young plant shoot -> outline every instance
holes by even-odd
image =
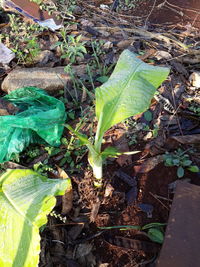
[[[101,148],[103,137],[106,131],[113,126],[132,116],[139,114],[147,110],[154,95],[156,90],[167,77],[169,73],[169,69],[167,68],[149,65],[140,60],[136,55],[128,50],[124,50],[120,56],[115,68],[108,81],[104,83],[101,87],[96,88],[95,97],[96,95],[96,115],[98,122],[94,145],[83,135],[74,130],[68,125],[65,126],[78,137],[83,144],[87,146],[89,151],[88,160],[93,170],[94,177],[96,178],[95,185],[101,187],[103,174],[102,170],[103,160],[108,157],[120,155],[115,148],[108,148],[101,152]]]

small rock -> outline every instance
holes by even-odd
[[[184,65],[179,62],[176,61],[176,60],[172,60],[171,59],[170,64],[173,68],[171,69],[183,75],[187,78],[189,77],[189,74],[187,70],[184,66]]]
[[[106,197],[112,196],[114,189],[111,184],[107,184],[104,195],[104,198],[108,198]]]
[[[82,26],[85,26],[94,27],[94,26],[93,22],[90,21],[86,19],[81,19],[80,23],[81,23]]]
[[[63,67],[48,68],[44,67],[46,68],[30,68],[16,69],[10,72],[4,80],[2,84],[2,90],[8,93],[15,90],[19,88],[33,86],[49,91],[63,90],[66,83],[70,81],[71,80],[70,75],[65,72]],[[85,66],[81,65],[77,66],[76,65],[73,69],[75,73],[80,76],[84,74],[85,72]]]
[[[198,71],[194,72],[189,76],[189,80],[192,86],[197,87],[195,88],[200,88],[200,72],[196,72]]]
[[[103,48],[107,50],[113,47],[113,43],[109,41],[107,41],[103,46]]]
[[[43,50],[45,51],[41,51],[33,60],[34,63],[37,64],[38,67],[43,67],[50,61],[56,60],[55,59],[54,53],[48,50]]]
[[[144,141],[146,141],[152,138],[153,137],[153,133],[152,132],[148,132],[144,137]]]
[[[83,244],[79,244],[77,247],[76,254],[76,259],[81,258],[79,257],[83,257],[89,254],[91,251],[93,247],[92,244],[88,243],[81,243]]]
[[[117,47],[121,49],[124,49],[129,47],[133,42],[133,40],[123,40],[119,42],[118,41]]]
[[[109,10],[109,6],[104,4],[101,4],[100,7],[102,10]]]
[[[172,58],[172,55],[168,52],[160,50],[160,51],[157,52],[155,56],[157,60],[166,59],[167,60]]]
[[[99,30],[99,33],[103,35],[101,36],[108,37],[110,36],[110,33],[104,30]]]
[[[82,15],[83,11],[81,8],[82,7],[76,6],[75,7],[73,11],[73,14],[76,15]]]

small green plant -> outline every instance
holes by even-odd
[[[103,174],[102,170],[103,162],[108,156],[115,157],[120,154],[116,148],[110,147],[106,148],[103,152],[101,149],[104,133],[110,128],[116,124],[130,117],[143,112],[148,108],[151,100],[158,86],[165,80],[169,73],[169,69],[160,67],[151,66],[143,62],[134,54],[128,50],[125,50],[121,55],[115,68],[109,80],[100,87],[96,89],[96,116],[98,121],[94,143],[90,142],[87,137],[81,134],[68,125],[65,126],[80,139],[83,145],[86,145],[89,151],[88,160],[93,170],[94,177],[96,178],[95,186],[101,186]]]
[[[92,50],[93,50],[92,57],[93,57],[92,59],[87,66],[87,71],[89,75],[91,82],[93,85],[92,76],[92,72],[94,72],[97,77],[96,80],[102,83],[106,82],[107,81],[109,77],[108,76],[111,72],[113,69],[115,64],[114,63],[108,66],[105,62],[101,62],[104,60],[100,59],[107,53],[104,50],[103,46],[105,43],[106,42],[99,40],[101,41],[95,41],[91,42]]]
[[[67,58],[69,61],[69,63],[74,63],[76,62],[76,58],[79,57],[84,58],[84,54],[88,53],[85,47],[85,42],[82,42],[81,39],[82,36],[80,35],[76,37],[75,37],[71,35],[67,35],[67,31],[64,29],[62,29],[60,33],[63,40],[55,43],[53,46],[54,48],[59,46],[62,54],[61,58]]]
[[[190,159],[188,154],[186,154],[186,152],[179,148],[178,150],[173,153],[166,152],[164,156],[165,167],[166,166],[177,166],[177,174],[178,178],[182,178],[183,177],[185,173],[185,169],[186,169],[192,172],[199,172],[199,168],[195,165],[192,165],[192,161]]]
[[[40,4],[42,3],[42,0],[30,0],[30,1],[35,3],[39,5]]]
[[[26,61],[31,63],[34,62],[34,58],[38,56],[41,51],[40,46],[38,42],[36,37],[32,37],[34,38],[28,39],[26,41],[26,45],[25,49],[27,53],[27,55],[25,59]]]
[[[188,109],[196,114],[196,115],[200,116],[200,108],[199,104],[195,103],[191,103]]]
[[[125,11],[126,11],[128,10],[136,7],[138,3],[144,1],[142,0],[119,0],[119,9],[121,9]]]
[[[150,240],[157,243],[162,244],[164,240],[164,231],[163,227],[167,225],[164,223],[150,223],[143,226],[135,225],[125,225],[117,226],[103,227],[99,227],[99,229],[110,230],[114,229],[118,229],[122,231],[129,230],[134,230],[143,231],[146,233]]]
[[[9,48],[16,54],[16,58],[18,59],[19,63],[25,64],[26,62],[28,63],[32,63],[34,58],[35,57],[39,54],[40,50],[39,44],[36,36],[44,30],[42,27],[35,23],[35,24],[28,23],[21,20],[20,16],[19,16],[15,14],[9,14],[10,22],[9,26],[10,26],[9,34],[5,32],[1,33],[0,37],[1,41],[8,40],[10,44]]]

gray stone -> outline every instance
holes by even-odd
[[[10,72],[4,80],[1,86],[3,91],[7,92],[8,93],[19,88],[31,86],[33,86],[49,91],[53,91],[60,90],[64,89],[64,86],[71,80],[70,75],[65,72],[63,67],[48,68],[44,67],[45,68],[28,68],[16,69]],[[74,67],[73,70],[78,76],[82,76],[85,72],[85,67],[84,65],[81,65]]]
[[[50,62],[56,62],[56,57],[55,57],[53,52],[48,50],[44,50],[40,52],[37,56],[33,58],[33,62],[32,63],[36,64],[37,67],[50,67],[46,65]]]
[[[172,58],[172,55],[168,52],[161,50],[160,50],[156,52],[155,56],[157,60],[165,59],[168,60]]]
[[[194,72],[190,75],[189,80],[192,86],[197,87],[195,88],[200,88],[200,72],[196,71]]]

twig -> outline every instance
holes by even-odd
[[[157,33],[150,32],[146,30],[134,27],[130,28],[124,28],[122,29],[126,32],[133,33],[143,36],[147,38],[153,39],[157,39],[157,40],[165,42],[168,44],[170,44],[172,41],[177,47],[181,48],[186,51],[188,50],[188,47],[186,45],[179,41],[172,38],[167,37],[161,34]],[[117,26],[113,27],[106,26],[102,27],[94,27],[97,31],[98,29],[101,30],[114,31],[118,30],[119,32],[121,29],[121,28]]]
[[[147,17],[145,21],[145,23],[144,27],[146,28],[146,26],[147,22],[153,11],[155,7],[157,0],[154,0],[154,2],[151,10],[150,11],[150,12]]]
[[[182,131],[179,119],[177,113],[180,107],[180,104],[176,109],[176,104],[175,100],[174,91],[171,83],[170,82],[171,87],[172,91],[171,89],[172,93],[172,97],[175,109],[175,114],[174,112],[173,116],[176,116],[176,120],[179,128],[180,133],[183,137],[183,131]]]
[[[148,193],[154,198],[165,208],[169,211],[170,210],[160,199],[159,200],[157,196],[150,192]]]
[[[162,196],[160,196],[156,194],[153,195],[155,196],[159,199],[166,200],[164,201],[172,202],[172,200],[168,198],[166,198]]]

